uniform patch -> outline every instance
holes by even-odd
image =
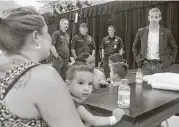
[[[88,41],[90,41],[91,43],[92,39],[91,37],[90,37],[88,37]]]
[[[118,48],[117,47],[116,43],[115,45],[114,43],[114,49]]]
[[[106,39],[105,44],[109,44],[110,42],[111,41],[107,40]]]

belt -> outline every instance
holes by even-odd
[[[111,56],[108,54],[104,54],[104,56],[109,57],[107,56]]]
[[[108,53],[104,54],[104,56],[110,56],[116,53],[110,53],[106,54]]]
[[[70,57],[65,55],[61,55],[59,56],[63,59],[68,59]]]
[[[158,63],[162,63],[160,60],[156,59],[146,59],[148,62],[156,64]]]

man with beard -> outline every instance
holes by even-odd
[[[110,25],[112,26],[108,26],[108,31],[109,35],[104,38],[103,39],[101,43],[102,54],[103,64],[104,71],[106,78],[109,78],[110,71],[108,63],[109,63],[109,57],[114,54],[117,53],[118,53],[122,56],[124,53],[124,49],[123,49],[124,47],[123,42],[121,38],[115,35],[115,30],[114,26]]]
[[[79,29],[80,33],[76,35],[72,38],[71,49],[72,54],[75,59],[81,54],[84,53],[88,53],[92,55],[93,58],[95,55],[95,43],[93,38],[89,35],[88,34],[88,27],[86,23],[82,23],[81,25],[80,23],[80,27]]]
[[[159,25],[159,21],[161,20],[161,13],[159,9],[157,8],[152,8],[149,12],[148,20],[150,21],[149,26],[142,28],[138,29],[138,31],[134,40],[132,49],[133,51],[134,57],[137,63],[139,68],[142,68],[144,75],[148,74],[159,73],[163,72],[170,66],[175,62],[175,58],[177,54],[177,46],[175,42],[174,38],[172,34],[172,31],[163,27]]]
[[[61,19],[60,22],[60,30],[55,31],[52,36],[52,44],[51,51],[53,55],[56,58],[54,58],[52,66],[55,68],[64,80],[66,79],[66,72],[68,68],[68,63],[70,51],[69,50],[69,36],[67,32],[66,32],[68,28],[68,20],[66,19]]]

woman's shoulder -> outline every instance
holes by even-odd
[[[46,85],[47,86],[52,85],[50,86],[55,86],[59,84],[63,83],[63,81],[61,77],[58,73],[52,66],[48,65],[44,65],[46,64],[38,66],[37,66],[32,69],[29,72],[30,74],[29,78],[30,76],[30,81],[28,82],[32,85],[31,86],[40,87],[38,86],[42,87]]]
[[[43,65],[38,66],[33,69],[32,68],[32,72],[35,76],[36,74],[36,77],[41,77],[46,78],[50,79],[48,78],[59,78],[60,76],[56,70],[51,66],[46,64],[41,64]]]
[[[40,72],[46,72],[57,73],[57,72],[51,65],[45,64],[40,64],[40,65],[36,67],[36,70]]]

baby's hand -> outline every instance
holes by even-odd
[[[119,122],[125,113],[122,109],[118,108],[117,108],[113,110],[113,115],[116,119],[116,122]]]
[[[98,83],[100,84],[108,86],[109,84],[107,81],[103,80],[102,80]]]

